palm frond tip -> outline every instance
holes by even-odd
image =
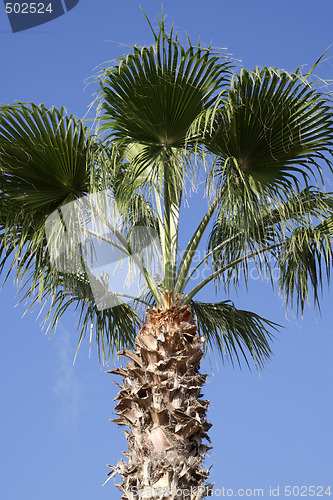
[[[274,337],[272,331],[276,331],[279,325],[265,319],[254,313],[248,311],[236,309],[232,302],[226,301],[215,303],[207,303],[192,301],[191,306],[192,311],[197,321],[198,329],[199,333],[206,339],[208,344],[212,347],[216,347],[221,355],[222,359],[237,360],[238,364],[241,365],[240,355],[242,355],[248,367],[250,358],[258,368],[262,368],[266,360],[269,359],[272,353],[269,343]]]

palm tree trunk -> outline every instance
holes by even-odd
[[[124,431],[128,442],[128,462],[120,461],[108,475],[113,477],[117,472],[122,476],[123,482],[117,486],[123,493],[122,500],[154,499],[167,500],[199,500],[207,497],[212,485],[204,485],[210,471],[202,469],[202,463],[209,446],[202,443],[204,438],[209,440],[206,431],[212,426],[206,422],[206,413],[209,401],[201,400],[201,392],[206,376],[199,373],[200,361],[203,355],[201,341],[198,337],[196,325],[189,306],[175,306],[164,309],[152,309],[147,312],[147,321],[138,334],[135,342],[136,352],[124,350],[119,353],[130,358],[126,368],[118,368],[109,372],[123,377],[123,384],[117,398],[118,402],[116,406],[118,418],[111,420],[119,425],[129,427],[130,432]]]

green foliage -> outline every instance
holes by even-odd
[[[154,42],[150,47],[132,47],[131,51],[99,74],[100,89],[97,98],[101,126],[94,136],[80,119],[66,115],[65,110],[20,103],[0,108],[0,271],[13,271],[24,298],[32,300],[31,306],[42,306],[46,312],[45,319],[52,331],[67,309],[78,313],[79,343],[86,334],[91,344],[95,338],[103,359],[126,346],[131,346],[142,321],[140,304],[164,307],[172,297],[191,305],[200,332],[207,340],[207,345],[218,350],[223,359],[253,361],[260,369],[271,354],[270,345],[276,325],[251,312],[238,310],[226,300],[215,304],[194,302],[194,296],[210,282],[219,294],[248,283],[250,266],[254,266],[262,280],[268,276],[273,287],[278,289],[288,304],[301,312],[312,297],[318,308],[323,280],[329,278],[333,260],[333,194],[325,191],[324,177],[332,175],[333,117],[330,95],[320,90],[310,78],[313,68],[306,76],[267,68],[232,73],[233,63],[219,52],[190,42],[184,48],[172,29],[167,34],[162,17],[157,34],[152,30]],[[92,290],[93,274],[83,267],[78,272],[58,270],[51,258],[45,234],[45,224],[49,215],[71,202],[105,190],[110,191],[127,229],[124,241],[135,227],[155,229],[161,248],[161,275],[153,275],[141,261],[146,282],[141,296],[132,304],[103,309],[97,305]],[[205,176],[208,194],[208,208],[180,258],[178,245],[182,202],[189,203],[188,191],[200,174]],[[204,265],[209,266],[211,274],[191,288],[191,276]],[[205,239],[208,248],[200,263],[194,264],[194,256]],[[79,259],[84,260],[82,247],[76,250]],[[127,245],[125,254],[131,255],[131,248]],[[100,235],[111,244],[113,239]],[[103,287],[108,288],[107,276]]]
[[[304,273],[313,273],[313,267],[316,261],[319,282],[315,271],[316,279],[311,280],[318,305],[318,286],[322,276],[321,267],[325,266],[328,273],[331,263],[330,256],[331,248],[330,233],[320,231],[321,224],[316,231],[312,221],[317,220],[325,224],[325,220],[330,218],[333,208],[333,198],[332,193],[326,193],[314,187],[308,187],[299,193],[292,192],[283,199],[258,203],[256,209],[252,214],[249,207],[242,217],[238,214],[232,215],[220,211],[211,232],[208,247],[212,254],[211,258],[212,266],[216,271],[224,267],[229,266],[227,271],[219,275],[218,279],[222,279],[226,290],[232,285],[237,287],[240,279],[244,278],[247,284],[250,263],[254,263],[260,276],[272,276],[274,269],[279,269],[283,277],[280,282],[280,288],[288,295],[288,289],[285,285],[286,273],[290,259],[297,259],[296,255],[292,256],[291,250],[295,244],[295,237],[301,232],[308,237],[303,241],[310,255],[310,249],[318,248],[313,255],[312,264],[308,259],[303,259]],[[297,307],[304,308],[304,298],[309,298],[308,289],[305,281],[299,280],[298,283],[293,279],[293,288],[299,286],[296,301]],[[246,256],[254,254],[251,260]],[[267,248],[266,254],[260,251]]]
[[[59,111],[54,108],[48,110],[43,105],[39,107],[33,104],[19,104],[0,107],[0,229],[1,233],[0,248],[0,270],[6,262],[12,260],[11,265],[17,265],[16,277],[22,279],[27,269],[34,260],[36,264],[35,271],[48,265],[46,255],[45,220],[55,209],[89,192],[89,164],[91,149],[91,141],[88,129],[78,120],[72,116],[67,117],[63,108]]]
[[[258,185],[258,190],[273,184],[275,192],[277,186],[288,189],[299,182],[299,177],[307,181],[309,176],[321,171],[317,161],[325,160],[331,169],[332,163],[323,155],[332,149],[333,116],[331,107],[327,101],[327,97],[319,92],[296,72],[291,74],[268,68],[251,72],[242,69],[240,75],[236,75],[231,88],[225,95],[215,113],[209,136],[206,141],[208,149],[219,157],[218,164],[223,165],[228,158],[233,158],[235,165],[233,171],[227,174],[233,178],[234,183],[241,182],[242,173],[250,189]]]
[[[250,368],[247,357],[249,353],[258,368],[263,367],[264,363],[272,355],[269,342],[273,337],[269,330],[276,330],[278,325],[262,318],[258,315],[248,311],[236,309],[231,301],[225,301],[217,303],[207,303],[192,301],[191,308],[196,318],[199,332],[207,341],[211,348],[216,348],[221,356],[222,360],[227,359],[232,362],[235,358],[241,367],[241,362],[239,356],[241,353]]]
[[[133,47],[132,52],[120,58],[115,66],[103,70],[100,76],[101,91],[99,96],[103,111],[103,129],[108,131],[112,137],[130,144],[136,142],[150,147],[150,155],[165,148],[180,148],[184,146],[189,127],[198,115],[212,104],[216,98],[216,93],[229,83],[231,63],[213,51],[190,44],[187,50],[179,43],[171,28],[170,35],[166,33],[163,18],[157,35],[153,30],[155,44],[149,47]]]
[[[45,233],[45,221],[54,210],[94,190],[96,186],[105,187],[105,177],[109,186],[115,175],[111,167],[104,174],[104,182],[100,173],[93,170],[97,148],[97,143],[93,146],[89,131],[82,122],[71,116],[67,117],[63,108],[59,111],[53,108],[49,110],[42,106],[18,104],[11,106],[4,106],[0,110],[0,271],[4,271],[6,264],[10,266],[10,270],[15,270],[15,276],[23,294],[21,301],[32,298],[30,308],[40,306],[47,311],[43,322],[49,321],[49,327],[53,330],[65,311],[69,308],[79,314],[78,323],[80,341],[89,332],[90,343],[95,337],[101,356],[105,358],[111,353],[132,343],[139,323],[137,311],[129,306],[125,305],[106,310],[99,310],[95,304],[88,275],[64,275],[53,268],[50,260]],[[144,212],[144,203],[133,199],[133,204]],[[95,185],[91,187],[92,177]]]

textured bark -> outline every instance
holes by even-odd
[[[201,399],[201,390],[207,376],[199,373],[200,361],[202,354],[202,342],[198,337],[196,324],[191,314],[189,306],[174,306],[167,309],[155,309],[148,311],[146,324],[142,327],[135,341],[136,352],[125,350],[120,353],[130,358],[126,368],[118,368],[109,372],[123,377],[123,384],[117,398],[118,402],[116,406],[118,418],[111,420],[119,425],[129,427],[130,432],[124,431],[128,442],[127,463],[122,460],[115,467],[111,466],[110,477],[119,472],[123,480],[117,487],[123,492],[122,500],[152,499],[169,500],[199,500],[207,496],[212,485],[204,485],[210,472],[201,466],[206,452],[210,447],[202,442],[205,438],[210,441],[206,433],[211,426],[206,421],[206,413],[209,402]]]

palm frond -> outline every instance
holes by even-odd
[[[65,109],[58,110],[54,108],[46,109],[43,105],[37,106],[33,104],[16,104],[9,106],[1,106],[0,111],[0,157],[1,189],[5,195],[30,209],[43,209],[47,210],[76,197],[87,191],[89,184],[89,174],[87,156],[89,152],[90,142],[88,129],[78,120],[73,116],[66,116]]]
[[[241,257],[265,247],[279,246],[283,245],[297,227],[312,227],[314,219],[324,222],[333,212],[333,198],[332,193],[326,193],[312,187],[308,187],[299,193],[291,192],[285,200],[275,200],[271,199],[265,204],[258,205],[257,211],[251,215],[249,210],[243,214],[238,213],[231,217],[220,211],[210,234],[207,253],[211,255],[212,268],[216,270],[240,259],[239,264],[231,267],[228,273],[220,275],[225,287],[229,287],[232,282],[236,287],[241,274],[247,282],[249,261],[240,261]],[[268,252],[266,257],[264,253],[255,262],[257,271],[261,277],[271,274],[276,263],[271,260],[272,253]]]
[[[54,108],[50,109],[32,104],[18,104],[10,106],[1,106],[0,111],[0,247],[1,269],[9,259],[18,265],[18,273],[22,270],[25,263],[35,256],[38,263],[46,245],[45,232],[45,220],[56,208],[81,196],[89,191],[90,184],[89,163],[92,157],[92,142],[88,131],[80,121],[71,116],[66,116],[64,108],[59,111]]]
[[[310,295],[312,291],[314,305],[320,308],[319,298],[319,294],[322,289],[324,277],[325,276],[329,282],[331,270],[333,263],[333,214],[316,226],[300,227],[294,230],[283,246],[282,251],[276,253],[277,260],[280,274],[279,279],[279,286],[282,293],[286,299],[286,303],[290,305],[296,304],[297,311],[303,312],[305,303],[310,301]]]
[[[32,276],[28,276],[21,288],[23,295],[20,302],[29,300],[30,304],[26,311],[39,307],[39,316],[46,310],[43,320],[43,324],[52,333],[56,328],[59,321],[67,311],[77,315],[78,349],[84,337],[88,337],[90,349],[94,342],[98,348],[100,360],[106,362],[118,351],[124,348],[133,348],[134,340],[141,323],[137,310],[129,304],[123,303],[114,307],[103,309],[99,308],[91,286],[91,277],[85,273],[66,274],[57,272],[53,269],[46,269],[42,278],[42,286],[34,281]]]
[[[79,343],[87,333],[91,344],[95,338],[102,358],[106,358],[115,351],[132,344],[139,325],[139,317],[137,311],[124,303],[108,309],[99,308],[91,287],[91,278],[79,265],[77,274],[56,271],[50,256],[46,234],[46,222],[51,214],[88,193],[96,193],[106,189],[116,192],[119,179],[119,158],[116,148],[107,149],[91,139],[88,129],[76,117],[66,115],[65,110],[47,109],[42,105],[38,107],[33,104],[18,104],[11,106],[3,106],[0,111],[0,270],[9,269],[7,276],[14,270],[16,281],[25,301],[29,299],[32,307],[41,305],[46,312],[45,321],[53,331],[66,309],[78,312]],[[156,222],[151,209],[144,199],[138,195],[131,198],[125,217],[129,224],[156,227]],[[73,247],[74,253],[81,250]]]
[[[182,47],[171,29],[170,34],[166,33],[163,18],[157,35],[154,31],[155,44],[149,47],[133,47],[133,52],[120,58],[114,67],[103,70],[100,76],[101,91],[99,96],[104,112],[102,119],[104,123],[102,128],[115,138],[131,143],[138,143],[163,149],[173,147],[183,147],[188,129],[192,122],[204,108],[209,107],[216,97],[217,93],[229,82],[231,62],[212,50],[189,44],[188,50]]]
[[[292,74],[267,68],[250,73],[245,70],[235,77],[232,87],[215,106],[200,116],[193,125],[191,133],[202,134],[205,147],[216,156],[208,177],[208,187],[221,198],[214,226],[210,237],[208,249],[213,253],[214,270],[234,261],[238,261],[246,281],[247,264],[241,257],[254,252],[261,246],[272,246],[280,241],[299,224],[311,224],[311,217],[317,217],[321,220],[329,215],[328,196],[319,194],[319,189],[309,184],[311,175],[315,185],[323,182],[323,163],[332,171],[333,137],[333,117],[331,105],[326,94],[321,94],[306,78],[302,78],[297,70]],[[270,267],[265,254],[261,253],[260,259],[255,262],[260,275]],[[229,283],[232,276],[237,287],[239,274],[230,268],[228,274],[220,275]]]
[[[270,358],[272,353],[269,345],[273,338],[272,330],[276,332],[278,325],[265,319],[254,313],[248,311],[236,309],[232,302],[226,301],[215,303],[206,303],[191,301],[191,307],[192,311],[196,318],[199,332],[206,340],[208,344],[211,348],[217,348],[223,360],[228,360],[233,362],[235,358],[241,367],[241,358],[243,358],[249,368],[250,366],[249,360],[252,360],[258,368],[262,368],[265,362]]]
[[[320,176],[322,169],[320,162],[324,161],[332,171],[331,157],[333,149],[333,115],[331,105],[326,94],[320,93],[308,80],[301,77],[298,70],[292,74],[268,68],[249,72],[244,69],[241,74],[236,76],[231,89],[215,113],[211,132],[205,140],[207,148],[217,156],[222,164],[229,158],[233,158],[238,168],[234,168],[232,172],[236,181],[243,174],[248,183],[259,190],[264,186],[280,187],[287,189],[292,185],[298,185],[302,178],[306,183],[310,175]]]

